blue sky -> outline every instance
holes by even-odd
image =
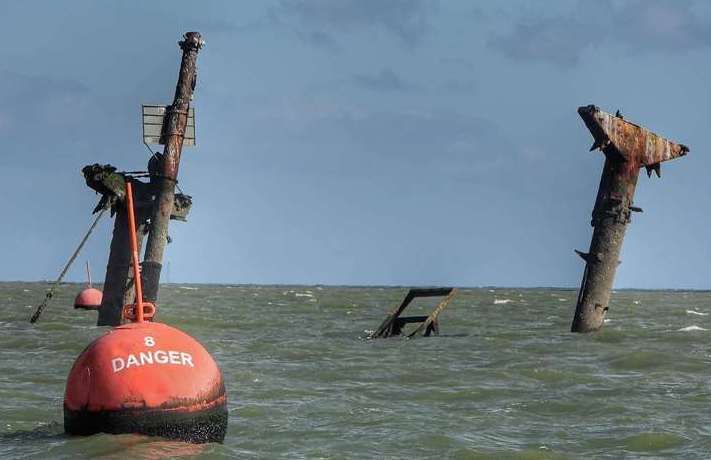
[[[199,30],[207,43],[198,58],[199,73],[196,99],[198,147],[184,150],[179,185],[195,199],[189,223],[173,223],[167,255],[170,282],[188,282],[552,286],[577,286],[584,266],[572,249],[587,249],[591,236],[590,217],[604,156],[587,152],[592,138],[575,111],[578,106],[593,103],[691,147],[688,157],[662,165],[662,179],[640,177],[635,203],[646,211],[635,216],[628,230],[616,283],[618,287],[665,288],[711,288],[709,141],[706,135],[711,125],[711,3],[688,1],[575,1],[286,0],[242,2],[4,2],[0,8],[0,22],[6,38],[0,57],[0,168],[3,257],[0,280],[54,279],[87,227],[97,198],[85,185],[79,171],[86,163],[110,163],[127,170],[143,169],[149,154],[140,141],[140,103],[171,103],[180,56],[176,42],[184,31]],[[90,260],[96,279],[103,279],[112,223],[105,219],[88,244],[68,279],[83,280],[82,261]]]

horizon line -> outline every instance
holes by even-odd
[[[564,290],[568,291],[579,290],[579,287],[567,286],[528,286],[494,285],[462,286],[443,284],[341,284],[315,283],[254,283],[210,282],[160,282],[161,286],[177,286],[181,285],[204,286],[226,286],[249,287],[314,287],[337,288],[357,288],[361,289],[372,288],[397,289],[440,287],[448,287],[460,289],[513,289]],[[678,291],[711,292],[711,288],[671,288],[667,287],[655,288],[623,287],[611,289],[614,291]],[[0,280],[0,284],[53,284],[54,280]],[[76,281],[59,282],[60,285],[77,285],[86,284],[86,282]],[[96,286],[103,286],[103,283],[92,283]]]

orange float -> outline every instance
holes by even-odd
[[[95,310],[99,308],[101,304],[103,296],[103,292],[95,288],[86,288],[79,293],[76,297],[74,303],[74,308],[80,309]]]
[[[92,284],[88,260],[86,265],[88,280],[87,287],[80,292],[75,298],[74,305],[74,309],[80,309],[95,310],[99,308],[102,302],[103,294],[101,290],[92,287]]]
[[[156,309],[152,304],[142,301],[141,279],[138,273],[138,255],[136,246],[131,183],[127,181],[127,191],[132,252],[137,303],[124,308],[124,317],[134,321],[113,328],[90,344],[78,357],[69,373],[64,400],[64,424],[67,434],[88,435],[101,432],[112,433],[137,433],[196,442],[220,442],[224,439],[228,419],[225,388],[220,369],[205,348],[190,336],[175,328],[150,321]]]

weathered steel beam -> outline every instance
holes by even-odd
[[[433,332],[437,335],[439,330],[437,318],[440,313],[446,307],[457,292],[455,288],[414,288],[409,290],[407,295],[398,307],[390,313],[377,329],[368,338],[385,338],[400,335],[405,324],[414,323],[420,323],[422,324],[407,336],[412,337],[420,332],[424,331],[424,335],[428,336]],[[400,317],[404,311],[415,298],[422,297],[435,297],[438,296],[446,296],[429,316],[422,316]]]
[[[411,338],[422,332],[424,336],[429,336],[433,333],[439,336],[439,327],[438,316],[448,305],[457,292],[457,289],[452,289],[430,314],[425,321],[420,324],[415,330],[408,335],[408,338]]]
[[[593,211],[591,224],[594,228],[591,244],[587,253],[575,250],[586,264],[571,328],[571,332],[589,332],[597,330],[603,325],[605,315],[609,308],[610,295],[627,225],[630,221],[631,212],[641,212],[640,208],[633,206],[633,199],[640,168],[644,165],[649,176],[653,170],[660,176],[660,163],[686,155],[689,150],[686,146],[672,142],[644,128],[624,120],[620,114],[612,115],[601,110],[593,105],[578,108],[578,112],[595,139],[590,150],[600,149],[606,157],[598,192]]]
[[[165,141],[165,148],[158,168],[157,193],[151,217],[142,268],[143,292],[146,300],[154,303],[157,301],[163,255],[167,241],[169,219],[173,211],[175,188],[177,181],[179,165],[188,116],[189,104],[195,87],[197,75],[196,62],[198,52],[204,44],[200,34],[196,32],[188,32],[179,44],[183,52],[180,70],[173,103],[167,110],[165,130],[162,137]]]

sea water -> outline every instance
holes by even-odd
[[[367,336],[405,296],[406,288],[291,286],[169,285],[161,287],[158,319],[183,330],[202,342],[222,367],[229,400],[229,428],[224,444],[194,445],[136,435],[67,436],[63,433],[62,406],[66,377],[74,360],[89,342],[107,330],[95,326],[97,312],[72,309],[80,285],[62,285],[36,325],[27,321],[48,287],[41,283],[0,283],[0,458],[158,458],[162,457],[211,458],[499,458],[522,459],[571,458],[709,458],[711,447],[711,293],[679,291],[615,291],[604,328],[600,333],[581,335],[569,333],[577,292],[569,289],[462,289],[440,316],[440,337],[409,339],[399,338],[368,340]],[[405,313],[426,314],[434,304],[418,301]]]

